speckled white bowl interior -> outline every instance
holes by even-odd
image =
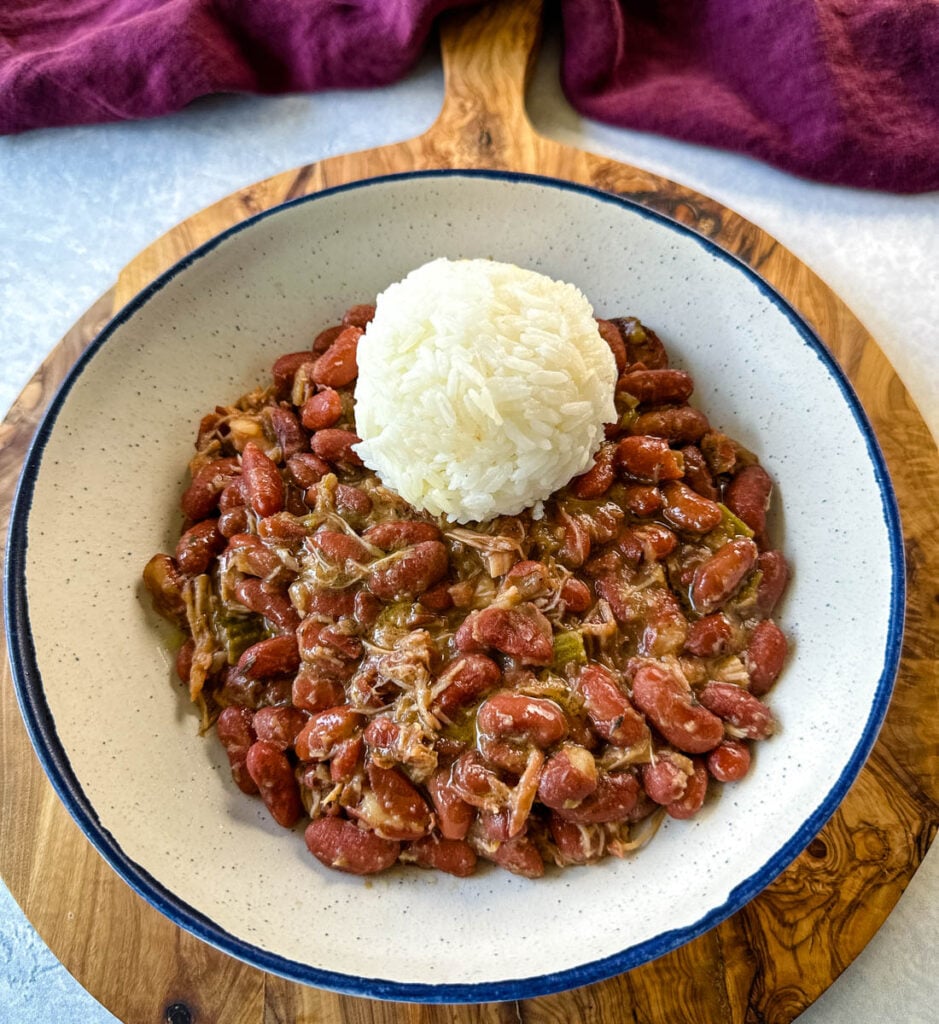
[[[27,463],[11,526],[6,599],[16,686],[37,751],[59,793],[95,845],[129,883],[182,926],[255,965],[312,984],[375,997],[420,1001],[481,1001],[539,994],[587,983],[656,957],[716,924],[763,888],[801,850],[837,806],[870,750],[888,701],[899,654],[904,573],[895,505],[879,451],[855,398],[828,354],[786,304],[742,266],[688,232],[621,200],[559,182],[491,173],[453,172],[402,176],[357,184],[285,205],[222,236],[170,271],[119,315],[77,365],[47,414]],[[750,777],[724,790],[691,822],[668,821],[648,847],[630,857],[526,880],[488,866],[466,881],[409,868],[366,880],[325,870],[306,851],[300,830],[289,836],[234,787],[219,744],[199,737],[197,716],[173,679],[168,629],[151,610],[139,576],[150,554],[173,548],[179,527],[178,502],[200,415],[262,382],[276,356],[308,345],[313,332],[424,262],[439,255],[504,259],[573,282],[590,297],[598,315],[636,315],[660,332],[675,363],[694,374],[697,402],[716,424],[757,452],[778,483],[774,529],[794,568],[794,581],[778,614],[794,653],[770,699],[783,728],[758,750]]]

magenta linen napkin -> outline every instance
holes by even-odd
[[[918,192],[939,189],[939,4],[934,0],[567,0],[562,4],[565,32],[563,83],[570,102],[585,116],[619,125],[746,153],[799,175],[828,182],[896,192]]]
[[[610,123],[746,153],[791,172],[823,181],[898,192],[917,192],[939,188],[939,5],[933,0],[560,0],[564,29],[563,85],[571,104],[584,115]],[[403,77],[421,55],[435,18],[444,10],[473,2],[465,0],[0,0],[0,134],[33,128],[147,117],[178,110],[199,96],[221,92],[279,93],[384,85]]]

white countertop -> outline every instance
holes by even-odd
[[[229,192],[279,171],[333,155],[405,139],[426,129],[438,113],[443,81],[435,58],[428,57],[407,80],[387,90],[273,98],[217,97],[198,102],[180,114],[146,122],[39,131],[0,140],[0,413],[9,407],[47,353],[92,302],[113,284],[121,267],[160,233]],[[939,439],[939,362],[935,355],[939,299],[939,194],[895,196],[805,182],[744,158],[584,121],[566,104],[557,82],[558,46],[550,37],[543,49],[528,103],[536,129],[549,137],[657,172],[712,196],[771,233],[834,288],[873,334],[902,378],[935,436]],[[799,1018],[800,1024],[919,1023],[939,1021],[939,981],[933,968],[939,941],[939,849],[932,849],[891,916],[858,959],[814,1006]],[[0,886],[0,1024],[40,1021],[103,1024],[116,1019],[80,988],[42,943],[4,887]]]

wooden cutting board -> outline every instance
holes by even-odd
[[[904,653],[895,695],[877,746],[840,809],[794,864],[745,908],[707,934],[667,956],[604,983],[556,996],[472,1008],[380,1003],[306,988],[243,965],[187,934],[143,901],[99,858],[55,796],[33,753],[16,706],[8,663],[2,661],[0,740],[0,868],[4,881],[51,949],[89,992],[126,1024],[275,1024],[378,1024],[490,1024],[567,1022],[737,1024],[790,1022],[825,990],[876,932],[916,870],[932,839],[939,821],[939,730],[936,640],[939,633],[939,458],[931,436],[892,367],[852,313],[808,268],[764,232],[714,201],[647,172],[567,147],[535,134],[525,114],[524,93],[540,30],[542,0],[510,0],[447,18],[441,32],[447,94],[438,121],[418,139],[301,167],[237,192],[171,230],[137,257],[53,351],[0,426],[0,502],[4,523],[26,447],[49,398],[80,352],[113,313],[170,264],[227,226],[287,199],[359,178],[423,168],[500,168],[550,175],[622,194],[696,230],[749,264],[797,308],[830,348],[854,384],[885,452],[900,502],[909,569],[909,590]]]

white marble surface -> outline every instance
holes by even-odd
[[[8,408],[48,351],[139,249],[183,218],[234,189],[281,170],[333,154],[365,148],[418,134],[433,121],[442,95],[442,80],[436,60],[429,56],[406,81],[384,91],[273,98],[221,97],[200,101],[178,115],[141,123],[40,131],[0,141],[0,411]],[[902,197],[820,185],[795,179],[744,158],[583,121],[566,104],[557,85],[557,45],[549,37],[538,66],[529,104],[537,130],[554,138],[653,170],[711,195],[769,231],[832,285],[872,332],[898,370],[935,435],[939,438],[939,370],[934,352],[939,294],[939,194]],[[939,985],[933,968],[939,937],[939,850],[932,850],[890,918],[861,955],[823,997],[799,1018],[801,1024],[863,1024],[883,1021],[922,1024],[939,1020]],[[4,887],[0,886],[0,1024],[31,1021],[102,1023],[115,1020],[68,975],[38,937]]]

